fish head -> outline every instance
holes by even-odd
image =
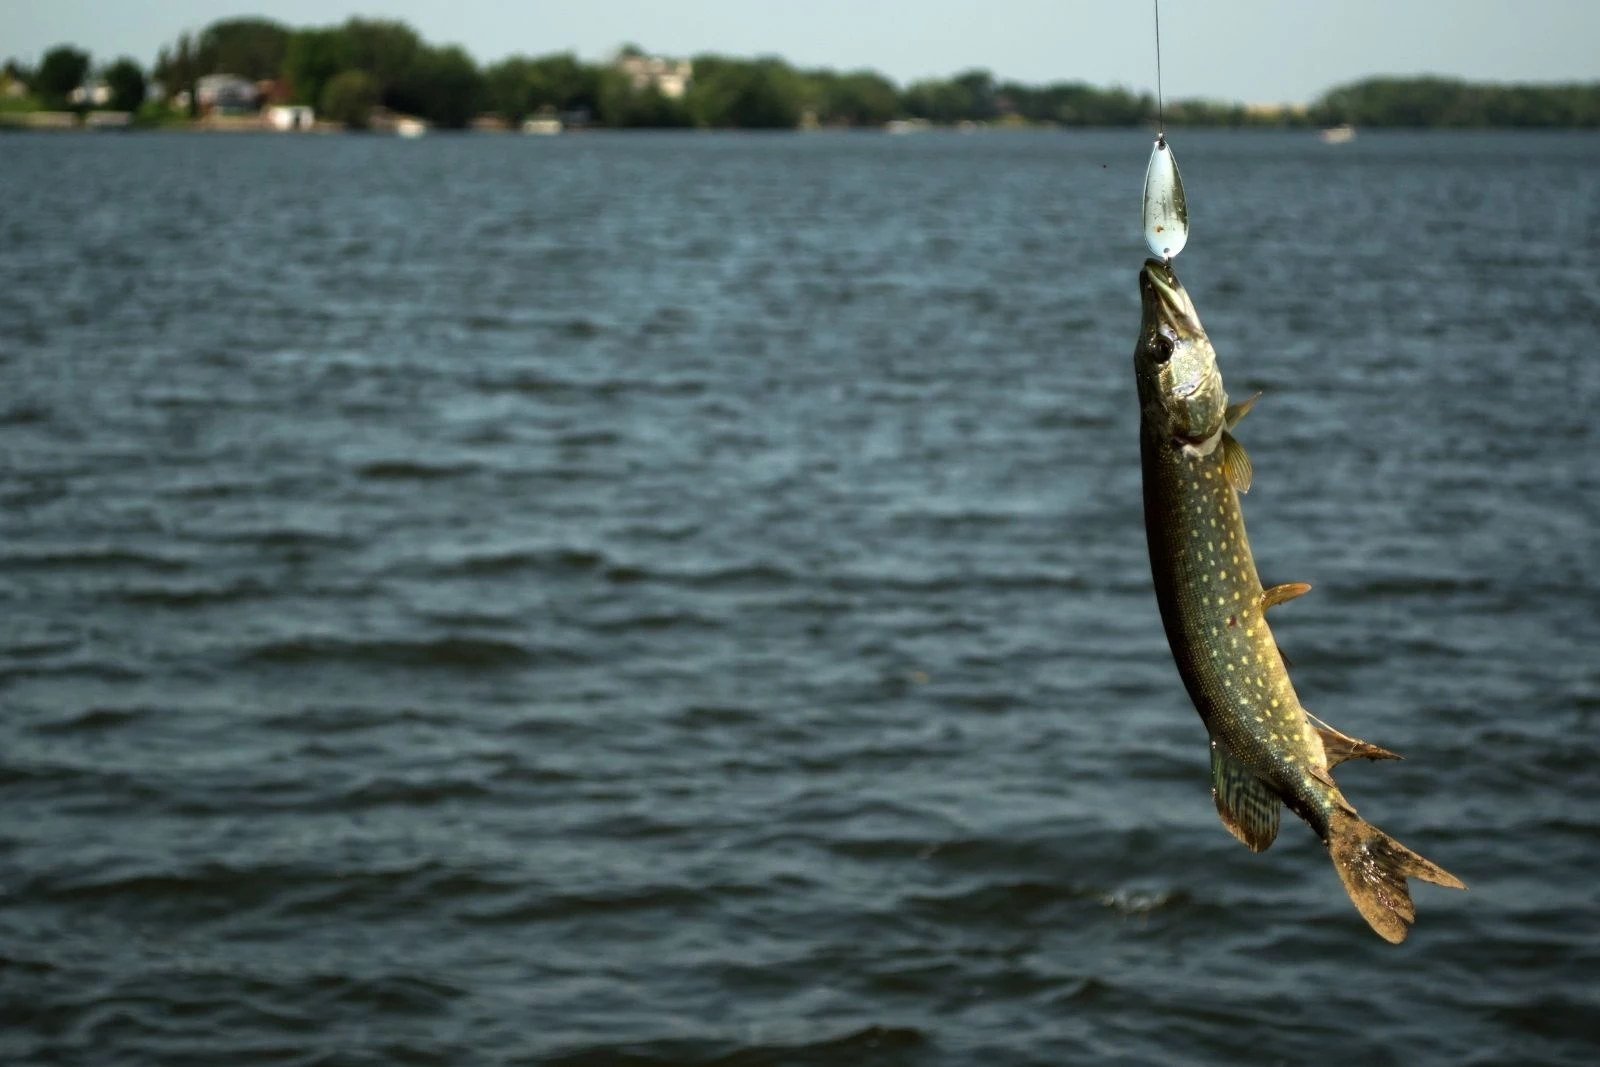
[[[1227,401],[1213,348],[1191,300],[1168,263],[1152,257],[1140,272],[1142,322],[1134,360],[1143,417],[1176,441],[1197,445],[1212,441],[1223,428]]]

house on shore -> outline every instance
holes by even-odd
[[[639,92],[651,87],[667,99],[681,99],[688,88],[693,76],[693,64],[687,60],[673,60],[663,57],[646,55],[637,52],[623,51],[615,61],[616,68],[629,77],[633,89]]]
[[[68,101],[75,105],[95,107],[103,107],[109,103],[112,95],[110,87],[104,80],[96,78],[71,90],[68,96]]]
[[[195,90],[199,108],[202,113],[229,116],[252,114],[258,110],[260,99],[255,83],[249,80],[233,74],[220,73],[203,76],[197,80]]]

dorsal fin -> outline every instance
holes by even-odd
[[[1221,820],[1230,833],[1254,852],[1264,852],[1273,842],[1279,829],[1281,801],[1263,782],[1237,761],[1221,742],[1212,737],[1210,744],[1213,798]]]
[[[1242,402],[1230,405],[1226,408],[1224,416],[1225,427],[1230,430],[1236,426],[1251,409],[1262,394],[1261,390],[1257,392]]]
[[[1224,473],[1230,485],[1240,493],[1248,493],[1252,482],[1253,471],[1251,462],[1243,447],[1234,439],[1230,433],[1225,430],[1221,433],[1220,451]]]
[[[1312,587],[1305,583],[1284,583],[1270,588],[1263,591],[1261,599],[1261,607],[1263,611],[1301,596],[1310,591]]]

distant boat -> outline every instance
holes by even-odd
[[[560,119],[550,117],[528,118],[522,125],[522,130],[525,134],[536,135],[552,135],[562,133],[563,125]]]
[[[1350,142],[1355,136],[1355,129],[1350,124],[1342,124],[1337,126],[1326,128],[1320,131],[1319,137],[1322,142],[1328,144],[1342,144]]]
[[[85,127],[92,130],[125,130],[131,127],[132,117],[131,113],[126,111],[92,111],[85,116],[84,123]]]
[[[885,124],[884,130],[889,134],[900,135],[925,132],[930,129],[932,124],[929,120],[921,118],[902,120],[892,120]]]
[[[396,119],[394,126],[395,132],[400,136],[406,138],[414,138],[422,136],[427,131],[427,125],[423,121],[408,117]]]

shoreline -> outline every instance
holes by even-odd
[[[572,127],[555,134],[535,134],[511,128],[427,128],[427,136],[462,137],[519,137],[639,135],[721,135],[734,134],[794,136],[831,135],[879,136],[900,139],[907,137],[1039,134],[1130,133],[1154,134],[1157,127],[1153,122],[1137,125],[998,124],[970,126],[936,123],[909,133],[886,126],[824,126],[805,128],[695,127]],[[263,122],[217,123],[209,121],[146,123],[110,123],[73,120],[17,121],[16,113],[0,115],[0,134],[112,134],[259,135],[414,139],[420,134],[388,129],[348,129],[332,122],[299,129],[277,129]],[[1378,126],[1357,128],[1361,136],[1434,133],[1453,134],[1596,134],[1591,126]],[[1321,136],[1324,131],[1315,125],[1192,125],[1170,128],[1176,132],[1288,134],[1299,136]]]

